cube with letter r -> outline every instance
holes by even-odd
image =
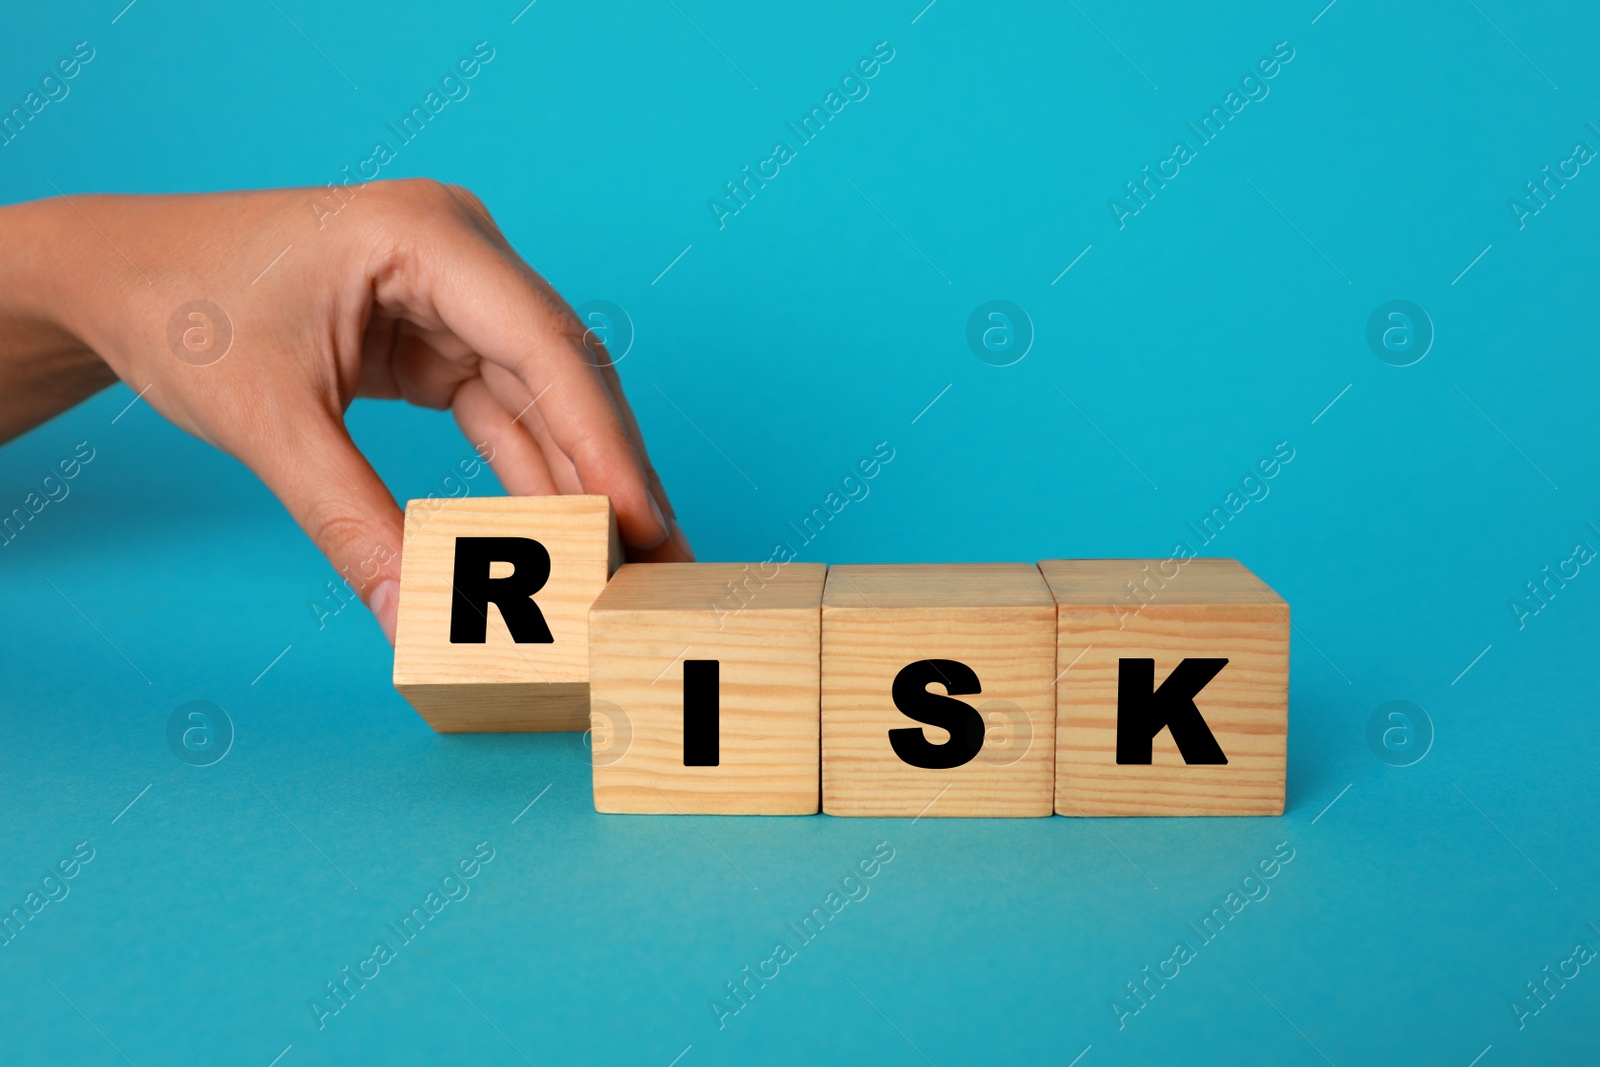
[[[407,504],[395,650],[394,685],[437,732],[586,730],[589,724],[588,611],[623,558],[613,507],[606,496],[576,495],[413,500]]]

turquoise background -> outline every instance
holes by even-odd
[[[318,184],[334,180],[480,40],[496,58],[383,173],[459,181],[481,194],[514,244],[575,304],[602,298],[627,309],[638,338],[619,368],[690,537],[703,559],[757,560],[882,440],[896,457],[801,557],[828,562],[1163,556],[1280,441],[1295,457],[1204,551],[1242,559],[1294,605],[1288,810],[1281,819],[939,821],[596,816],[578,735],[436,737],[390,687],[391,651],[359,605],[316,622],[330,567],[248,470],[180,433],[120,385],[0,450],[0,511],[14,508],[79,441],[96,456],[0,556],[0,901],[8,910],[82,840],[95,857],[0,955],[0,1063],[748,1063],[1544,1063],[1594,1060],[1600,977],[1587,966],[1521,1027],[1510,1003],[1582,941],[1600,948],[1600,827],[1593,800],[1600,741],[1593,681],[1600,581],[1586,566],[1520,627],[1509,602],[1582,541],[1600,548],[1595,419],[1600,174],[1586,166],[1520,227],[1508,202],[1581,141],[1600,149],[1595,12],[1546,3],[1133,5],[811,4],[786,12],[705,0],[388,5],[276,0],[220,6],[116,1],[7,7],[0,42],[0,105],[9,110],[81,39],[96,57],[0,156],[0,198]],[[470,450],[446,415],[360,401],[350,423],[400,500],[435,492]],[[470,888],[320,1031],[309,1003],[482,840],[496,851]],[[708,1004],[881,841],[895,850],[870,887],[720,1030]],[[895,58],[720,231],[708,202],[883,40]],[[1108,203],[1283,41],[1295,58],[1121,230]],[[1269,888],[1120,1030],[1112,1003],[1282,841],[1295,851]],[[225,759],[200,769],[175,759],[164,734],[173,709],[198,698],[224,707],[237,735]],[[1020,363],[992,367],[967,347],[967,318],[992,298],[1025,308],[1036,338]],[[1394,298],[1421,305],[1437,336],[1421,362],[1395,368],[1367,346],[1368,316]],[[1367,743],[1368,718],[1391,699],[1424,708],[1436,736],[1420,763],[1393,767]]]

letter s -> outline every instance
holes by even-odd
[[[929,742],[922,728],[901,728],[888,731],[891,746],[902,761],[911,766],[926,769],[952,769],[970,762],[981,750],[985,732],[983,718],[977,710],[954,697],[982,693],[979,678],[968,665],[954,660],[931,659],[914,662],[901,669],[893,682],[892,695],[895,707],[911,719],[947,730],[951,738],[941,746]],[[933,682],[944,683],[947,695],[929,692],[926,687]]]

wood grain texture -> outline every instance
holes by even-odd
[[[1056,812],[1068,816],[1115,816],[1279,815],[1284,809],[1290,624],[1288,604],[1234,559],[1180,560],[1056,560],[1038,564],[1057,601],[1057,657],[1061,672],[1057,685]],[[1195,703],[1228,760],[1226,765],[1186,765],[1166,729],[1156,737],[1151,765],[1116,764],[1119,659],[1154,658],[1157,686],[1184,658],[1226,658],[1228,663],[1197,695]]]
[[[822,610],[822,807],[827,814],[846,816],[1047,816],[1053,811],[1055,606],[1036,568],[1025,564],[953,564],[933,565],[836,566],[829,569]],[[890,746],[888,730],[920,726],[930,743],[945,744],[949,732],[911,720],[896,708],[891,693],[895,676],[910,662],[946,658],[967,664],[979,677],[981,694],[960,698],[983,713],[987,733],[977,758],[949,770],[922,769],[903,762]]]
[[[590,611],[590,683],[595,721],[593,772],[595,808],[608,813],[802,815],[819,811],[819,710],[821,605],[825,568],[817,564],[789,563],[772,578],[742,585],[753,570],[742,564],[631,564],[622,566]],[[684,766],[684,661],[692,659],[719,661],[719,765]],[[729,582],[747,590],[743,608],[730,612]]]
[[[407,504],[393,684],[437,732],[586,730],[588,726],[588,610],[622,560],[622,548],[609,498],[602,496],[554,496],[414,500]],[[531,538],[544,544],[551,557],[551,577],[534,597],[555,641],[543,644],[514,643],[498,608],[490,606],[484,644],[450,644],[449,634],[456,537],[506,536]]]

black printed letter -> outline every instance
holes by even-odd
[[[1154,737],[1167,727],[1186,764],[1225,764],[1229,763],[1195,704],[1194,698],[1229,662],[1224,658],[1184,658],[1157,689],[1154,685],[1155,660],[1142,658],[1121,658],[1119,671],[1116,763],[1120,765],[1151,765]]]
[[[951,769],[966,764],[978,754],[984,741],[984,722],[979,712],[954,696],[980,694],[980,679],[968,665],[955,660],[931,659],[910,663],[897,674],[892,687],[892,697],[897,709],[914,720],[946,729],[950,735],[949,741],[941,745],[931,744],[921,728],[892,729],[888,732],[892,749],[906,764],[925,769]],[[929,692],[926,687],[935,681],[944,684],[948,696]]]
[[[684,766],[720,766],[719,691],[720,660],[684,660],[683,707]]]
[[[450,626],[450,643],[486,643],[488,605],[496,605],[515,643],[554,643],[554,638],[537,604],[531,599],[550,578],[551,562],[547,548],[534,539],[518,537],[462,537],[456,539]],[[511,563],[513,570],[510,576],[491,578],[491,567],[494,562]]]

